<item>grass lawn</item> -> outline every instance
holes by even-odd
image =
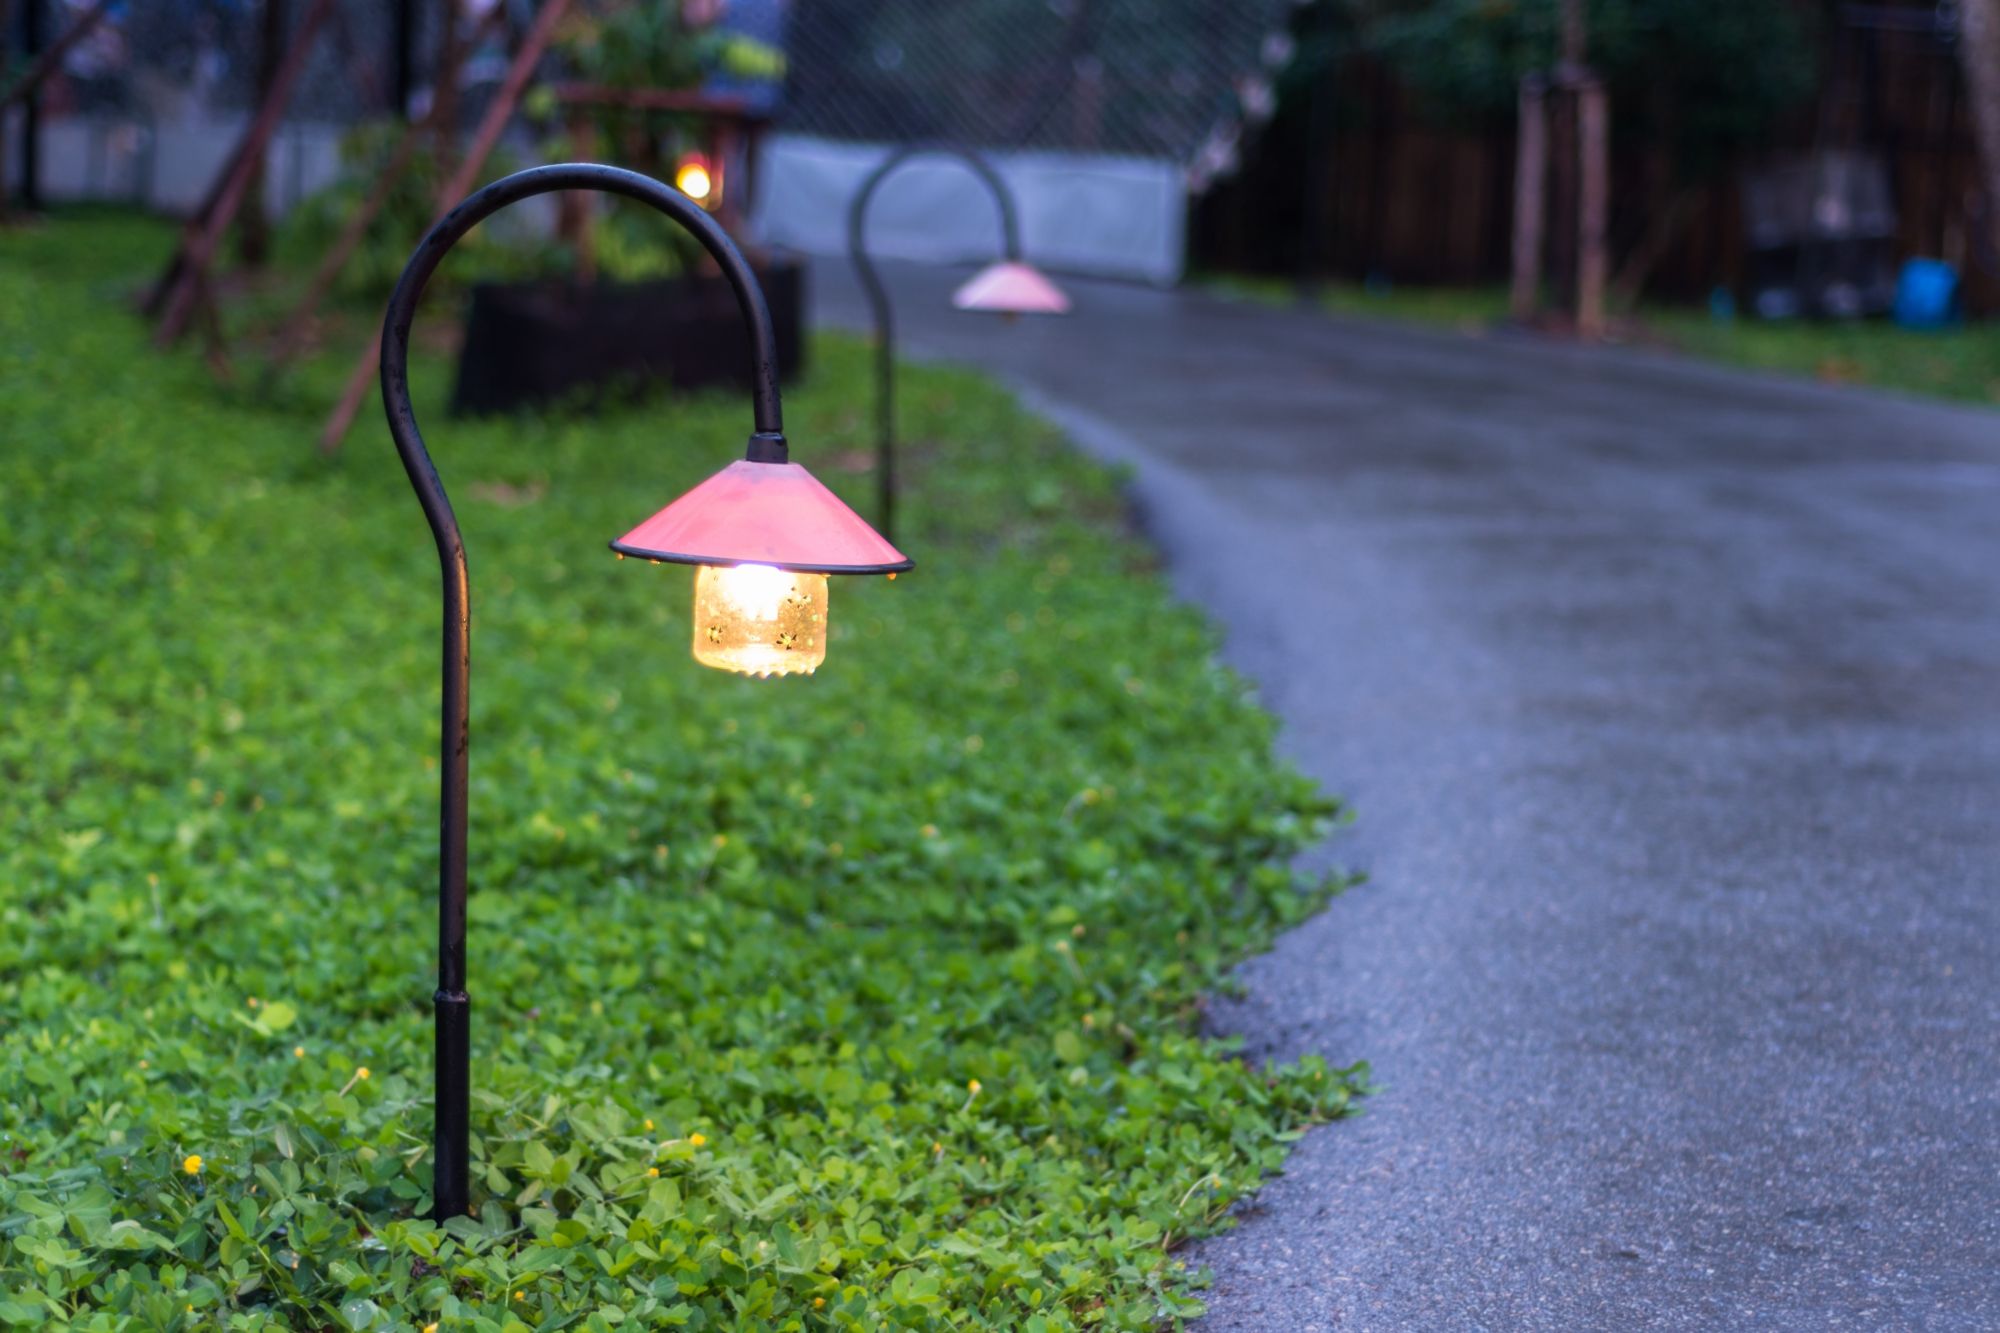
[[[1617,329],[1620,342],[1696,356],[1745,368],[1808,376],[1824,382],[1853,384],[1985,404],[2000,404],[2000,321],[1985,321],[1937,332],[1912,331],[1883,320],[1851,322],[1716,320],[1704,309],[1647,304]],[[1507,317],[1507,294],[1501,287],[1390,287],[1378,290],[1335,282],[1320,288],[1320,305],[1334,313],[1447,326],[1472,335],[1485,332]],[[1223,295],[1275,304],[1293,303],[1296,289],[1284,280],[1224,275],[1210,278],[1206,285]]]
[[[1350,282],[1323,282],[1315,288],[1318,305],[1331,313],[1447,327],[1471,334],[1483,333],[1506,317],[1509,308],[1506,290],[1499,288],[1391,286],[1373,288]],[[1285,279],[1231,274],[1210,274],[1201,279],[1203,286],[1225,297],[1274,305],[1295,305],[1299,298],[1297,285]]]
[[[1811,376],[1826,383],[1847,383],[1984,404],[2000,404],[2000,322],[1986,321],[1935,332],[1913,331],[1882,320],[1847,323],[1797,321],[1776,323],[1747,319],[1717,322],[1704,313],[1680,308],[1658,308],[1643,313],[1643,332],[1673,349],[1745,367]]]
[[[420,412],[468,537],[474,592],[471,990],[474,998],[476,1214],[437,1228],[426,1214],[436,821],[437,568],[428,533],[372,404],[339,456],[322,460],[312,438],[345,358],[329,358],[270,395],[214,385],[194,353],[157,355],[122,301],[171,243],[166,226],[96,215],[0,235],[0,589],[0,1107],[0,1324],[32,1329],[1144,1329],[1198,1308],[1175,1251],[1278,1165],[1297,1130],[1343,1113],[1363,1074],[1318,1062],[1250,1069],[1198,1032],[1201,996],[1332,889],[1289,868],[1338,810],[1271,753],[1272,727],[1125,530],[1117,482],[975,375],[913,368],[901,379],[910,461],[905,543],[920,567],[900,580],[835,580],[829,659],[817,677],[755,682],[691,662],[687,571],[613,560],[604,542],[741,452],[749,408],[735,395],[654,404],[597,418],[449,422],[442,360],[416,366]],[[826,340],[787,415],[798,458],[858,497],[867,361],[856,343]]]

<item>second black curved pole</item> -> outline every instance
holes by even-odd
[[[466,988],[469,694],[469,573],[460,528],[416,422],[408,387],[408,341],[417,306],[428,281],[448,251],[481,220],[522,199],[559,190],[590,190],[620,195],[654,207],[696,236],[733,286],[750,334],[754,427],[749,454],[759,461],[785,461],[775,337],[765,297],[748,263],[719,225],[696,202],[657,180],[615,167],[581,163],[544,166],[506,176],[469,196],[437,222],[413,252],[387,305],[381,346],[380,379],[389,429],[436,541],[443,580],[443,618],[438,983],[435,995],[435,1111],[433,1185],[434,1216],[440,1220],[466,1213],[469,1202],[470,1003]]]
[[[1004,259],[1015,263],[1021,256],[1017,216],[1012,196],[1002,177],[986,158],[971,149],[941,144],[916,144],[895,150],[865,178],[850,205],[847,228],[850,256],[871,309],[875,332],[877,449],[875,470],[878,490],[877,527],[884,537],[893,543],[896,492],[893,381],[893,316],[887,293],[867,253],[865,242],[866,213],[872,197],[888,176],[913,158],[926,155],[943,155],[958,158],[976,174],[992,195],[999,209]]]

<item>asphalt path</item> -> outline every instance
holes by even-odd
[[[1134,288],[1073,282],[1074,315],[1009,325],[948,309],[955,271],[888,266],[906,352],[989,368],[1093,451],[1134,465],[1136,496],[1179,590],[1223,625],[1229,657],[1282,719],[1285,754],[1358,808],[1358,822],[1322,855],[1366,870],[1370,880],[1241,970],[1247,993],[1213,1014],[1256,1055],[1368,1058],[1381,1088],[1362,1116],[1311,1133],[1233,1229],[1195,1252],[1215,1273],[1205,1329],[2000,1329],[2000,414],[1728,372],[1651,355],[1393,328]],[[863,311],[844,265],[818,263],[813,272],[819,317],[852,326]]]

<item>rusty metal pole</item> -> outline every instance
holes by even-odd
[[[520,200],[552,191],[583,190],[617,194],[654,208],[695,236],[732,286],[749,332],[754,428],[750,447],[783,462],[784,445],[775,335],[764,293],[742,253],[697,203],[657,181],[606,165],[568,163],[532,168],[495,181],[446,211],[418,245],[405,268],[385,310],[377,368],[388,428],[435,539],[442,579],[438,981],[434,994],[433,1216],[441,1222],[467,1213],[471,1199],[469,1140],[471,1077],[467,968],[470,624],[468,563],[460,527],[418,426],[408,384],[408,343],[418,303],[432,275],[451,248],[484,218]]]

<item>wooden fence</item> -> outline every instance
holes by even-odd
[[[1189,229],[1195,267],[1286,276],[1380,277],[1406,284],[1502,284],[1508,273],[1514,143],[1512,117],[1480,125],[1447,124],[1429,116],[1386,71],[1361,59],[1343,66],[1315,124],[1311,106],[1287,106],[1246,149],[1242,169],[1196,202]],[[1834,30],[1828,36],[1820,92],[1729,169],[1692,191],[1677,185],[1662,152],[1614,132],[1612,235],[1615,276],[1665,209],[1682,216],[1648,273],[1647,296],[1697,301],[1718,285],[1740,290],[1747,271],[1741,176],[1756,164],[1821,148],[1873,152],[1885,161],[1897,219],[1896,254],[1948,259],[1965,274],[1968,308],[1976,314],[2000,310],[2000,260],[1979,243],[1982,202],[1967,99],[1951,48],[1926,32]],[[1552,248],[1564,244],[1560,228],[1552,227]]]

